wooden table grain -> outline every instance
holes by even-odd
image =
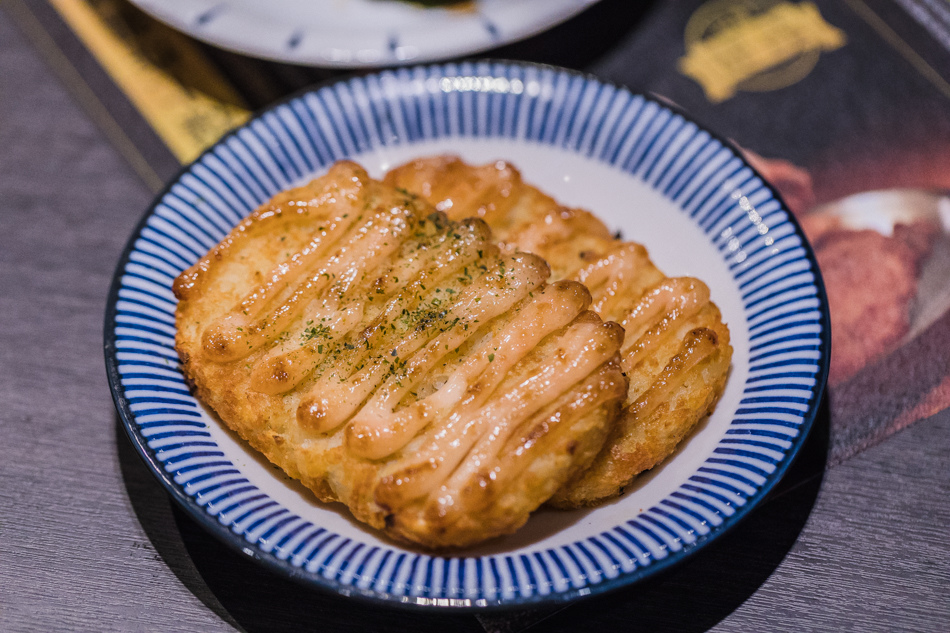
[[[302,587],[273,575],[227,550],[176,508],[134,452],[116,418],[105,377],[102,346],[102,323],[107,291],[119,252],[152,197],[43,62],[0,10],[0,616],[0,631],[405,631],[575,631],[579,630],[772,631],[948,631],[950,614],[950,412],[922,421],[835,468],[827,469],[828,421],[823,414],[797,464],[778,490],[730,534],[671,571],[647,583],[558,610],[484,617],[406,612],[358,604]]]

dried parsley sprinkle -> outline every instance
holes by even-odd
[[[488,358],[489,362],[493,362],[494,358],[495,357],[493,353],[490,353],[488,356]]]
[[[301,337],[305,342],[317,338],[327,338],[330,333],[330,328],[325,325],[309,326],[301,333]],[[310,324],[312,321],[308,321]]]

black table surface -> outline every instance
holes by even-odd
[[[678,567],[648,582],[557,610],[485,616],[407,612],[358,604],[293,584],[232,553],[178,510],[133,450],[118,421],[107,387],[102,351],[102,322],[108,287],[120,251],[152,195],[107,142],[4,13],[0,12],[0,427],[0,631],[96,630],[253,631],[484,631],[668,630],[673,631],[948,631],[950,619],[950,411],[922,421],[837,466],[829,467],[827,402],[800,457],[778,489],[737,528]]]

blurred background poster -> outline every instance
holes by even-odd
[[[659,4],[628,43],[645,63],[633,67],[607,57],[599,61],[595,72],[636,89],[651,91],[669,99],[746,150],[749,159],[778,190],[799,219],[816,252],[829,297],[833,338],[830,379],[831,463],[838,462],[904,426],[950,406],[950,240],[950,84],[940,72],[950,70],[950,57],[932,38],[946,28],[934,18],[927,29],[895,3],[853,1],[793,2],[766,0],[713,0]]]
[[[816,252],[830,301],[833,343],[830,378],[831,464],[837,463],[903,427],[950,406],[950,77],[950,5],[930,0],[723,0],[632,3],[622,0],[602,0],[581,15],[543,35],[485,54],[494,57],[554,63],[587,71],[640,92],[650,92],[680,107],[701,123],[740,146],[763,176],[777,188],[801,223]],[[180,167],[256,110],[308,85],[342,75],[341,71],[268,62],[209,47],[154,20],[125,0],[10,0],[4,5],[147,184],[157,191]],[[571,51],[562,46],[565,36],[577,44]]]

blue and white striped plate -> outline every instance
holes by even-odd
[[[108,306],[105,336],[107,368],[117,408],[135,446],[175,499],[200,523],[237,550],[296,579],[349,596],[433,607],[485,607],[567,600],[632,583],[681,560],[733,526],[776,484],[800,447],[813,420],[826,379],[829,348],[827,307],[815,261],[798,227],[776,195],[731,146],[663,104],[589,77],[549,67],[490,62],[413,68],[350,79],[307,92],[273,108],[225,138],[185,170],[161,193],[134,233],[119,264]],[[221,239],[235,223],[277,192],[306,181],[340,158],[354,158],[377,176],[409,158],[449,151],[475,163],[505,158],[520,168],[527,179],[566,204],[592,209],[626,237],[646,244],[657,264],[669,275],[693,274],[707,281],[730,329],[735,353],[727,388],[716,410],[668,461],[636,480],[623,497],[596,509],[569,512],[540,509],[520,532],[474,549],[444,557],[428,555],[390,543],[334,507],[323,506],[230,433],[188,392],[173,348],[175,300],[170,289],[173,279]]]

